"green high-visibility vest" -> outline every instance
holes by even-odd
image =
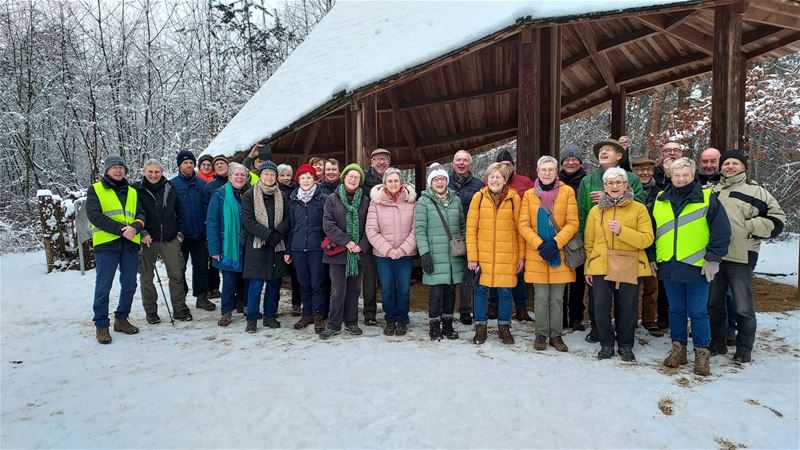
[[[249,171],[249,183],[252,187],[253,186],[259,181],[259,177],[256,173],[251,171],[250,173]]]
[[[104,215],[118,222],[128,224],[132,224],[135,219],[137,203],[137,191],[129,186],[124,210],[113,188],[105,188],[102,182],[95,182],[93,186],[97,195]],[[121,238],[120,235],[111,233],[98,229],[93,225],[93,247]],[[132,240],[139,245],[142,236],[138,232]]]
[[[659,200],[654,203],[653,214],[656,224],[656,230],[655,234],[657,262],[667,262],[674,258],[678,261],[694,266],[701,267],[705,261],[704,257],[710,236],[710,232],[706,218],[708,211],[711,192],[709,189],[703,189],[704,203],[691,203],[685,206],[677,218],[674,215],[671,203],[666,200]]]

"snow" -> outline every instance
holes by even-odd
[[[46,189],[38,189],[36,195],[38,197],[48,196],[52,196],[52,192],[50,190]]]
[[[43,252],[0,256],[1,428],[0,447],[119,448],[501,448],[561,447],[578,448],[718,448],[729,442],[753,448],[800,448],[800,312],[760,314],[753,364],[734,366],[729,356],[712,358],[712,376],[705,379],[693,375],[689,365],[670,373],[659,366],[670,345],[668,337],[652,338],[639,331],[635,348],[638,364],[595,360],[596,345],[585,343],[582,332],[565,336],[571,353],[532,352],[533,325],[513,323],[517,344],[503,347],[494,331],[484,346],[470,344],[471,330],[459,324],[460,340],[432,343],[427,339],[426,316],[414,312],[410,334],[404,338],[382,336],[380,328],[366,326],[364,337],[337,336],[328,342],[319,341],[311,330],[292,330],[293,317],[281,316],[283,328],[247,335],[240,315],[228,329],[215,325],[219,313],[192,309],[195,322],[146,326],[138,292],[130,320],[142,329],[138,335],[128,336],[112,332],[114,342],[106,347],[96,343],[90,318],[94,273],[82,277],[77,271],[46,273]],[[657,403],[672,400],[673,415],[663,415]],[[281,309],[285,313],[289,303],[285,297]]]
[[[798,263],[800,259],[800,235],[793,233],[788,233],[780,239],[782,240],[775,239],[763,242],[760,247],[759,256],[755,271],[755,274],[768,275],[764,277],[783,284],[798,286]]]
[[[569,16],[586,16],[599,13],[684,2],[688,0],[629,0],[581,1],[548,0],[544,1],[462,2],[430,1],[338,1],[333,8],[207,147],[203,154],[232,156],[235,152],[248,149],[305,116],[343,92],[349,94],[363,87],[456,50],[515,24],[518,18],[531,17],[534,21]]]

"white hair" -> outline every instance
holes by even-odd
[[[468,158],[470,163],[472,163],[472,156],[468,151],[461,149],[456,152],[454,156],[454,161],[456,157],[457,156],[461,153],[462,153],[466,154]]]
[[[244,171],[245,173],[249,173],[249,170],[243,165],[239,163],[235,162],[230,162],[229,165],[229,174],[232,175],[235,171],[240,170]]]
[[[551,163],[555,165],[557,169],[559,164],[558,162],[555,158],[549,155],[545,155],[541,157],[540,157],[538,161],[537,162],[537,169],[543,164],[547,163]]]
[[[605,183],[616,177],[621,177],[627,183],[627,175],[624,169],[617,167],[613,167],[615,168],[610,168],[606,170],[603,174],[602,179],[604,183]]]
[[[277,166],[277,172],[279,175],[286,171],[287,171],[291,174],[293,171],[292,166],[287,164],[281,164]]]
[[[159,167],[163,172],[163,164],[159,161],[155,159],[151,158],[144,163],[143,168],[154,165]]]
[[[690,173],[694,176],[696,169],[696,163],[692,159],[685,157],[681,157],[673,162],[670,168],[672,172],[679,169],[688,167],[690,169]]]

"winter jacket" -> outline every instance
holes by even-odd
[[[538,233],[538,220],[541,201],[534,188],[526,192],[521,203],[521,211],[519,221],[519,233],[526,242],[525,251],[525,279],[526,283],[547,284],[555,284],[566,283],[575,281],[575,271],[565,264],[564,246],[577,232],[579,227],[577,204],[573,190],[563,182],[559,182],[559,191],[553,203],[552,215],[560,230],[554,238],[557,246],[560,250],[561,264],[556,267],[552,267],[539,255],[538,248],[543,242]]]
[[[658,164],[654,169],[653,179],[655,180],[656,190],[659,192],[665,189],[667,185],[671,183],[671,179],[667,178],[666,173],[662,164]]]
[[[703,188],[711,188],[715,185],[719,183],[721,179],[721,174],[718,172],[714,174],[710,175],[705,174],[697,170],[695,175],[695,179],[699,181],[699,182]]]
[[[730,226],[725,209],[718,200],[717,195],[712,194],[709,199],[708,209],[705,216],[710,233],[706,248],[705,261],[720,262],[728,251],[731,235]],[[705,276],[701,274],[701,267],[677,261],[674,254],[670,261],[658,262],[658,268],[657,275],[659,279],[680,282],[706,282]],[[682,199],[678,193],[678,189],[671,184],[667,185],[666,189],[657,196],[656,201],[664,201],[669,202],[676,218],[690,203],[704,203],[704,196],[703,189],[698,182],[692,182],[691,191]],[[687,234],[681,234],[679,230],[676,236],[675,246],[679,245],[680,241],[698,238]],[[655,240],[648,253],[649,261],[658,261],[660,256],[655,251]],[[652,207],[650,213],[654,233],[658,230]]]
[[[628,198],[615,206],[611,206],[601,209],[599,205],[595,205],[590,211],[587,220],[584,237],[587,259],[584,269],[585,275],[607,275],[608,271],[607,262],[609,245],[614,250],[638,251],[638,263],[637,276],[652,276],[645,250],[653,243],[654,235],[650,216],[645,206],[641,203]],[[617,220],[623,225],[619,235],[614,235],[608,228],[609,220]]]
[[[488,188],[484,187],[473,197],[466,223],[467,261],[478,262],[480,269],[480,284],[489,287],[515,287],[517,283],[517,261],[525,258],[525,242],[518,232],[518,220],[521,209],[521,200],[515,189],[509,188],[506,196],[497,208]]]
[[[382,184],[374,187],[370,194],[370,204],[366,220],[365,231],[372,247],[373,255],[379,257],[387,257],[390,249],[399,248],[403,256],[416,255],[416,242],[414,232],[414,225],[416,192],[412,186],[406,185],[399,191],[396,203],[387,197],[385,188]]]
[[[188,238],[194,238],[203,237],[206,235],[204,211],[202,200],[202,191],[206,183],[193,173],[191,178],[186,178],[179,174],[170,181],[175,189],[185,225],[184,235]]]
[[[772,195],[763,187],[754,181],[747,180],[747,174],[745,172],[731,177],[722,177],[719,183],[713,188],[713,192],[718,193],[719,199],[725,209],[730,223],[731,233],[730,245],[727,254],[722,260],[739,263],[748,263],[748,250],[758,252],[759,240],[773,238],[779,235],[784,229],[786,218],[785,213]],[[750,238],[754,241],[749,243]]]
[[[462,204],[463,212],[468,212],[470,203],[473,197],[485,184],[479,179],[473,176],[471,172],[467,174],[464,180],[460,180],[452,169],[449,172],[449,183],[448,187],[456,192]]]
[[[333,242],[341,246],[344,246],[352,240],[347,233],[346,222],[346,210],[344,205],[336,192],[327,197],[323,210],[323,230],[326,236],[330,238]],[[370,200],[368,194],[363,194],[361,200],[358,211],[358,219],[360,227],[360,238],[357,243],[361,250],[361,254],[360,263],[371,254],[371,246],[365,232],[366,217],[368,212]],[[341,265],[346,265],[346,255],[347,251],[345,251],[333,256],[323,255],[323,263]]]
[[[365,197],[369,195],[374,187],[378,185],[382,184],[382,177],[376,173],[374,168],[370,167],[365,171],[364,182],[362,188],[364,191]]]
[[[576,195],[578,206],[580,225],[579,231],[583,234],[587,223],[587,217],[594,204],[592,201],[590,193],[594,191],[604,191],[602,177],[603,172],[602,168],[598,168],[582,180]],[[629,186],[633,191],[635,200],[643,204],[646,199],[639,178],[634,174],[630,172],[626,172]]]
[[[224,233],[237,233],[243,238],[243,225],[240,212],[240,224],[242,224],[238,230],[230,230],[224,229],[223,213],[223,209],[225,194],[225,184],[212,193],[209,203],[207,218],[208,242],[208,250],[210,256],[218,255],[223,256]],[[243,262],[243,253],[240,246],[238,262],[235,264],[227,264],[221,258],[220,261],[212,259],[212,266],[220,270],[238,272],[242,272]],[[240,191],[234,190],[234,194],[237,201],[241,206],[242,197],[250,186],[246,184],[244,189]],[[241,244],[244,245],[244,239],[241,239]]]
[[[326,195],[330,195],[335,193],[336,189],[341,182],[340,178],[333,182],[329,182],[323,179],[318,182],[318,186],[322,189],[322,192]]]
[[[286,245],[289,250],[302,252],[311,251],[322,252],[321,243],[325,236],[322,227],[324,206],[327,196],[318,185],[312,197],[307,204],[297,198],[298,189],[295,189],[289,197],[292,229],[289,234],[289,240]]]
[[[528,190],[534,188],[534,183],[532,179],[524,175],[518,173],[514,173],[509,180],[508,184],[511,188],[515,189],[518,194],[521,198]]]
[[[643,192],[645,199],[644,203],[648,210],[651,211],[656,198],[660,191],[656,186],[655,178],[651,178],[650,182],[642,185]]]
[[[453,285],[461,282],[467,259],[463,256],[451,256],[449,238],[436,208],[437,206],[444,216],[452,235],[465,236],[466,228],[463,206],[455,190],[447,189],[447,199],[445,204],[432,189],[428,188],[421,194],[415,211],[414,230],[419,255],[431,254],[434,270],[429,274],[423,272],[422,278],[423,284],[434,285],[440,284]]]
[[[207,214],[209,203],[211,196],[216,190],[225,185],[229,181],[227,176],[222,177],[216,176],[204,186],[201,194],[203,211],[204,216]]]
[[[155,184],[150,183],[146,178],[134,184],[138,192],[138,199],[145,212],[145,226],[141,233],[143,237],[149,235],[156,242],[168,242],[174,240],[179,233],[183,234],[184,230],[183,216],[180,211],[180,207],[177,202],[177,195],[168,180],[162,176],[161,180]]]
[[[259,248],[254,248],[254,241],[256,236],[265,241],[270,238],[273,233],[279,233],[285,243],[284,239],[289,233],[291,226],[291,217],[288,198],[278,189],[275,195],[282,195],[283,203],[282,221],[275,224],[275,198],[270,195],[263,195],[264,203],[267,214],[268,224],[260,223],[255,216],[254,203],[254,195],[258,195],[253,187],[243,195],[241,206],[241,220],[246,233],[246,239],[244,245],[244,262],[242,276],[246,279],[273,280],[281,278],[289,274],[288,268],[284,260],[285,251],[276,251],[274,247],[265,243]]]
[[[578,189],[581,181],[586,177],[586,173],[582,166],[579,170],[572,174],[567,174],[563,169],[558,172],[559,180],[563,182],[572,188],[577,196]]]
[[[95,246],[94,251],[104,250],[123,251],[139,251],[141,245],[122,237],[122,230],[127,224],[111,219],[104,214],[97,194],[92,183],[87,190],[86,208],[87,217],[91,224],[98,229],[120,236],[121,238]],[[106,175],[102,177],[100,181],[105,188],[114,190],[123,208],[125,206],[129,189],[133,189],[124,177],[120,182],[116,182]],[[137,204],[134,222],[130,224],[140,233],[144,228],[146,216],[141,203],[141,197],[137,195]]]

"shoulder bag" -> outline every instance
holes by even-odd
[[[448,236],[450,248],[450,252],[451,256],[466,256],[466,244],[464,236],[458,235],[454,236],[450,231],[449,226],[444,216],[441,211],[438,207],[435,202],[433,202],[439,216],[442,222],[444,228]],[[457,201],[456,199],[451,201]]]
[[[563,248],[565,256],[565,264],[572,269],[575,269],[584,263],[586,259],[585,249],[582,236],[577,231]],[[552,215],[552,213],[548,208],[544,207],[551,224],[552,224],[557,234],[560,232],[560,228],[557,224]]]

